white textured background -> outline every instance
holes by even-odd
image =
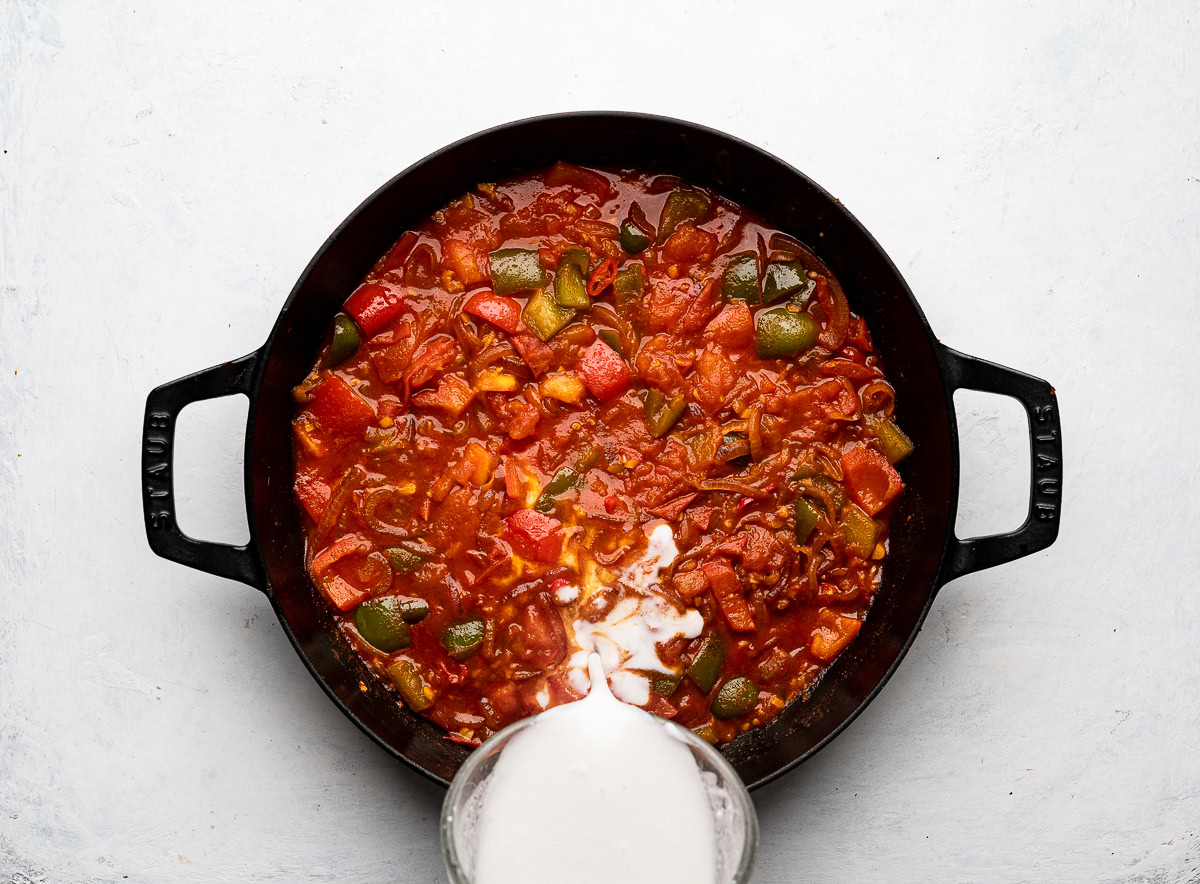
[[[1045,0],[1017,5],[761,4],[691,0],[669,13],[653,3],[587,4],[319,2],[0,0],[0,644],[0,882],[441,881],[435,821],[441,792],[387,757],[341,717],[306,674],[259,593],[153,558],[144,541],[138,493],[139,429],[145,394],[153,385],[257,348],[300,269],[332,228],[375,186],[430,150],[484,127],[531,114],[579,108],[625,108],[675,115],[726,130],[776,152],[841,197],[897,260],[943,341],[1050,379],[1059,390],[1067,452],[1063,534],[1049,552],[948,585],[902,670],[865,715],[817,759],[757,795],[763,834],[757,881],[1197,882],[1200,878],[1200,581],[1196,379],[1200,305],[1200,17],[1194,4]],[[179,424],[184,528],[214,540],[246,536],[240,493],[241,400],[190,409]],[[979,394],[963,400],[965,528],[1011,528],[1024,504],[1025,440],[1016,404]]]

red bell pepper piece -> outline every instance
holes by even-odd
[[[593,395],[602,402],[606,402],[620,395],[628,388],[631,378],[629,367],[617,353],[601,339],[597,339],[582,354],[579,365],[579,373],[584,382]]]
[[[525,557],[538,561],[548,563],[557,561],[561,553],[564,539],[561,524],[558,520],[531,509],[521,509],[509,516],[506,521],[505,536]]]
[[[375,408],[362,398],[340,377],[332,376],[316,388],[309,410],[322,427],[332,432],[347,435],[361,435],[376,418]]]
[[[515,334],[520,325],[522,308],[519,302],[512,298],[496,295],[492,290],[483,290],[472,295],[463,306],[464,312],[485,320],[511,334]]]
[[[388,285],[377,283],[366,283],[357,288],[346,301],[344,308],[354,319],[365,336],[369,337],[379,331],[404,310],[405,302],[401,294]]]
[[[860,445],[842,455],[841,464],[845,485],[857,504],[872,517],[895,499],[903,489],[901,477],[884,455],[872,448]]]
[[[710,587],[727,622],[731,629],[738,632],[752,632],[757,629],[751,612],[744,598],[742,582],[728,562],[718,559],[704,565],[702,569],[709,582]]]
[[[522,333],[514,336],[512,342],[514,347],[529,367],[536,378],[545,373],[549,368],[554,358],[553,350],[546,344],[531,334]]]
[[[331,566],[342,558],[355,553],[369,551],[370,543],[356,534],[348,534],[335,541],[327,547],[313,559],[311,569],[313,577],[319,577]]]
[[[356,607],[373,593],[355,586],[345,579],[337,575],[319,581],[318,585],[329,602],[342,611],[346,611]]]

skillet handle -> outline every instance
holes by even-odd
[[[1045,380],[943,347],[943,369],[950,391],[968,389],[1010,396],[1020,401],[1025,409],[1029,421],[1031,466],[1029,510],[1024,524],[1012,532],[968,539],[955,538],[940,583],[945,583],[958,577],[1032,554],[1050,546],[1058,536],[1063,472],[1061,430],[1055,389]]]
[[[250,546],[238,546],[197,540],[183,533],[177,525],[173,481],[174,434],[178,415],[185,406],[194,402],[236,394],[249,394],[259,353],[255,352],[236,360],[206,369],[155,388],[148,396],[143,427],[141,472],[143,508],[148,541],[154,552],[159,556],[208,573],[240,581],[260,589],[265,589],[265,582],[256,564]]]

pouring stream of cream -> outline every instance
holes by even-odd
[[[599,654],[591,653],[587,661],[591,689],[584,699],[550,709],[512,739],[502,751],[487,783],[479,818],[474,881],[479,884],[660,884],[668,881],[713,884],[715,864],[714,825],[701,775],[691,752],[659,718],[616,699],[609,688]]]

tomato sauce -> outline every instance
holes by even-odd
[[[561,163],[539,174],[479,186],[401,237],[348,298],[310,375],[294,390],[296,493],[306,527],[306,570],[349,640],[405,704],[447,730],[449,737],[472,745],[516,719],[582,696],[579,661],[588,642],[601,652],[618,696],[721,742],[768,721],[804,692],[856,635],[879,583],[888,547],[888,516],[904,486],[896,468],[913,446],[893,420],[894,395],[863,319],[852,312],[838,281],[809,249],[717,195],[668,176],[587,169]]]

